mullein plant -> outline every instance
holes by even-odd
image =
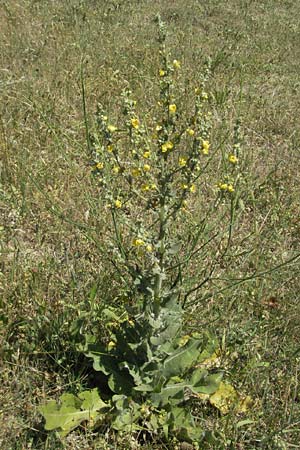
[[[216,393],[222,378],[222,372],[209,369],[206,363],[217,350],[216,341],[207,333],[183,333],[183,301],[185,291],[183,272],[193,254],[197,254],[197,239],[190,244],[178,240],[178,229],[191,199],[199,193],[211,155],[211,115],[208,110],[209,96],[205,88],[210,70],[209,62],[205,65],[199,85],[194,88],[194,110],[186,116],[176,100],[176,81],[181,68],[180,60],[170,58],[166,45],[166,27],[158,17],[160,66],[157,72],[160,93],[154,116],[145,121],[137,111],[137,104],[128,88],[122,93],[123,111],[123,124],[112,123],[100,104],[97,110],[97,131],[88,138],[93,160],[92,164],[103,201],[110,212],[113,234],[114,264],[125,277],[130,304],[125,313],[109,307],[103,308],[102,317],[107,321],[108,339],[101,340],[98,335],[83,335],[80,349],[93,363],[93,370],[102,372],[107,385],[104,391],[102,385],[78,395],[63,394],[59,405],[53,400],[40,409],[46,420],[46,429],[58,431],[62,436],[83,423],[96,428],[104,423],[119,431],[134,433],[138,436],[158,435],[167,440],[171,437],[199,443],[208,436],[193,414],[192,405]],[[219,199],[235,195],[238,179],[239,139],[239,127],[236,127],[233,150],[226,157],[227,173],[215,188]]]

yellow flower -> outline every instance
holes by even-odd
[[[235,189],[234,188],[232,184],[229,184],[227,188],[227,191],[231,193],[234,192]]]
[[[184,157],[180,157],[178,162],[180,167],[182,167],[186,166],[187,162],[187,159]]]
[[[143,153],[143,157],[147,159],[150,157],[151,153],[151,152],[147,150]]]
[[[113,146],[112,145],[108,145],[107,147],[107,151],[111,153],[113,150]]]
[[[141,174],[141,170],[138,168],[133,168],[131,171],[131,175],[134,177],[139,177]]]
[[[170,141],[168,141],[162,145],[161,148],[163,153],[167,152],[168,150],[172,150],[174,146],[172,142]]]
[[[166,73],[163,69],[160,69],[159,72],[160,77],[164,77]]]
[[[162,130],[162,126],[158,124],[155,129],[157,132],[161,131]]]
[[[132,118],[131,120],[131,124],[133,128],[138,129],[139,127],[139,123],[140,125],[139,119],[135,118]]]
[[[195,132],[193,129],[189,128],[188,127],[186,131],[190,136],[194,136]]]
[[[202,153],[205,155],[207,155],[209,152],[210,145],[209,141],[205,140],[203,140],[202,143]]]
[[[238,159],[235,155],[231,154],[228,156],[228,161],[233,164],[236,164],[238,161]]]
[[[196,187],[193,183],[190,187],[190,191],[191,193],[195,193],[196,191]]]
[[[147,244],[146,247],[147,252],[152,252],[153,250],[153,248],[151,244]]]
[[[122,206],[122,202],[118,199],[116,200],[115,200],[114,204],[116,208],[121,208]]]
[[[182,189],[184,190],[188,189],[188,185],[183,183],[181,186]]]
[[[99,170],[103,169],[104,165],[104,163],[100,162],[99,161],[96,165],[96,168]]]
[[[140,247],[144,245],[145,244],[143,240],[139,238],[134,238],[132,242],[132,245],[136,247]]]
[[[114,341],[110,341],[107,346],[107,349],[110,350],[112,350],[115,346],[116,348],[116,343]]]
[[[179,61],[175,59],[173,61],[173,66],[175,69],[179,69],[181,66],[181,65],[180,61]]]
[[[189,335],[185,335],[181,337],[179,341],[179,347],[182,347],[186,345],[187,343],[191,338],[191,336]]]
[[[206,92],[202,92],[201,96],[203,100],[207,100],[208,98],[208,94]]]
[[[148,172],[149,171],[151,170],[151,166],[149,164],[145,164],[143,167],[144,171]]]
[[[118,174],[120,171],[120,167],[118,166],[114,166],[112,169],[113,173]]]
[[[108,119],[109,118],[105,115],[101,115],[101,117],[102,121],[106,122]]]
[[[144,184],[141,189],[142,189],[143,192],[146,192],[150,190],[150,186],[148,184]]]
[[[107,130],[111,133],[115,132],[117,129],[118,128],[112,125],[108,125],[107,128]]]
[[[218,185],[221,190],[226,191],[228,188],[228,184],[226,183],[219,183],[219,185]]]
[[[177,108],[176,104],[170,104],[169,107],[169,111],[171,114],[175,114],[177,109]]]

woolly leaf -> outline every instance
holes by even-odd
[[[169,378],[176,375],[182,376],[183,374],[197,362],[199,355],[199,350],[201,346],[201,341],[197,339],[191,338],[188,342],[184,347],[180,347],[176,350],[168,357],[164,360],[164,366],[162,371],[163,375]]]
[[[54,400],[39,408],[40,413],[44,416],[46,422],[45,427],[46,430],[57,430],[61,436],[65,436],[71,431],[85,421],[91,425],[102,416],[101,415],[100,411],[110,406],[102,401],[98,393],[96,388],[91,391],[86,391],[81,393],[79,398],[71,394],[63,394],[61,397],[59,406]]]

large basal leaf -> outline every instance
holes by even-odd
[[[197,339],[191,338],[188,342],[184,347],[180,347],[174,351],[171,355],[166,358],[164,362],[164,366],[162,372],[166,378],[170,378],[176,375],[183,376],[186,371],[194,365],[196,364],[200,353],[200,349],[202,345],[201,340]]]
[[[133,380],[130,374],[124,370],[122,372],[121,370],[118,372],[114,372],[109,376],[108,385],[112,392],[119,394],[127,395],[127,396],[131,394],[132,389],[134,386]]]
[[[165,406],[169,404],[171,400],[169,399],[172,399],[173,404],[177,404],[183,401],[184,399],[184,392],[185,384],[183,383],[179,383],[177,384],[169,384],[162,388],[160,392],[156,393],[155,392],[151,394],[151,401],[153,405],[157,407],[161,406]]]
[[[110,406],[104,402],[100,397],[97,388],[81,392],[78,396],[78,398],[82,401],[81,405],[81,409],[84,410],[98,411],[108,407]]]
[[[193,392],[197,393],[208,394],[212,394],[217,391],[223,377],[223,373],[222,372],[211,375],[208,375],[208,376],[204,378],[204,380],[194,384],[193,391]]]
[[[102,345],[94,342],[86,335],[86,342],[84,352],[85,356],[93,360],[93,367],[95,371],[100,371],[107,375],[117,370],[117,363],[115,355],[107,352],[106,348]]]
[[[222,373],[220,373],[209,375],[207,371],[199,368],[195,370],[190,378],[179,382],[175,382],[171,379],[162,387],[159,392],[155,392],[151,394],[151,399],[154,406],[165,406],[171,403],[176,405],[183,401],[187,392],[189,391],[195,394],[203,393],[208,394],[213,394],[219,387],[222,377]]]
[[[129,432],[140,429],[140,425],[137,425],[138,420],[141,416],[140,409],[139,405],[124,395],[114,395],[112,398],[115,408],[114,414],[112,422],[112,427],[116,430]]]
[[[60,399],[60,406],[53,400],[44,405],[39,408],[40,413],[44,416],[46,422],[45,427],[46,430],[57,430],[61,436],[64,436],[81,424],[84,421],[92,425],[102,417],[101,411],[108,408],[110,406],[102,401],[98,393],[96,388],[91,391],[84,391],[77,397],[72,394],[63,394]]]
[[[203,431],[201,427],[195,425],[194,420],[191,414],[186,408],[180,407],[175,406],[171,408],[171,415],[173,432],[179,437],[184,440],[188,442],[199,442],[203,440],[204,435]]]

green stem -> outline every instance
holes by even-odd
[[[157,272],[155,277],[154,300],[154,313],[156,317],[159,313],[163,283],[164,273],[164,264],[165,242],[165,206],[166,205],[162,204],[160,210],[160,219],[159,240],[158,261],[157,268]]]

